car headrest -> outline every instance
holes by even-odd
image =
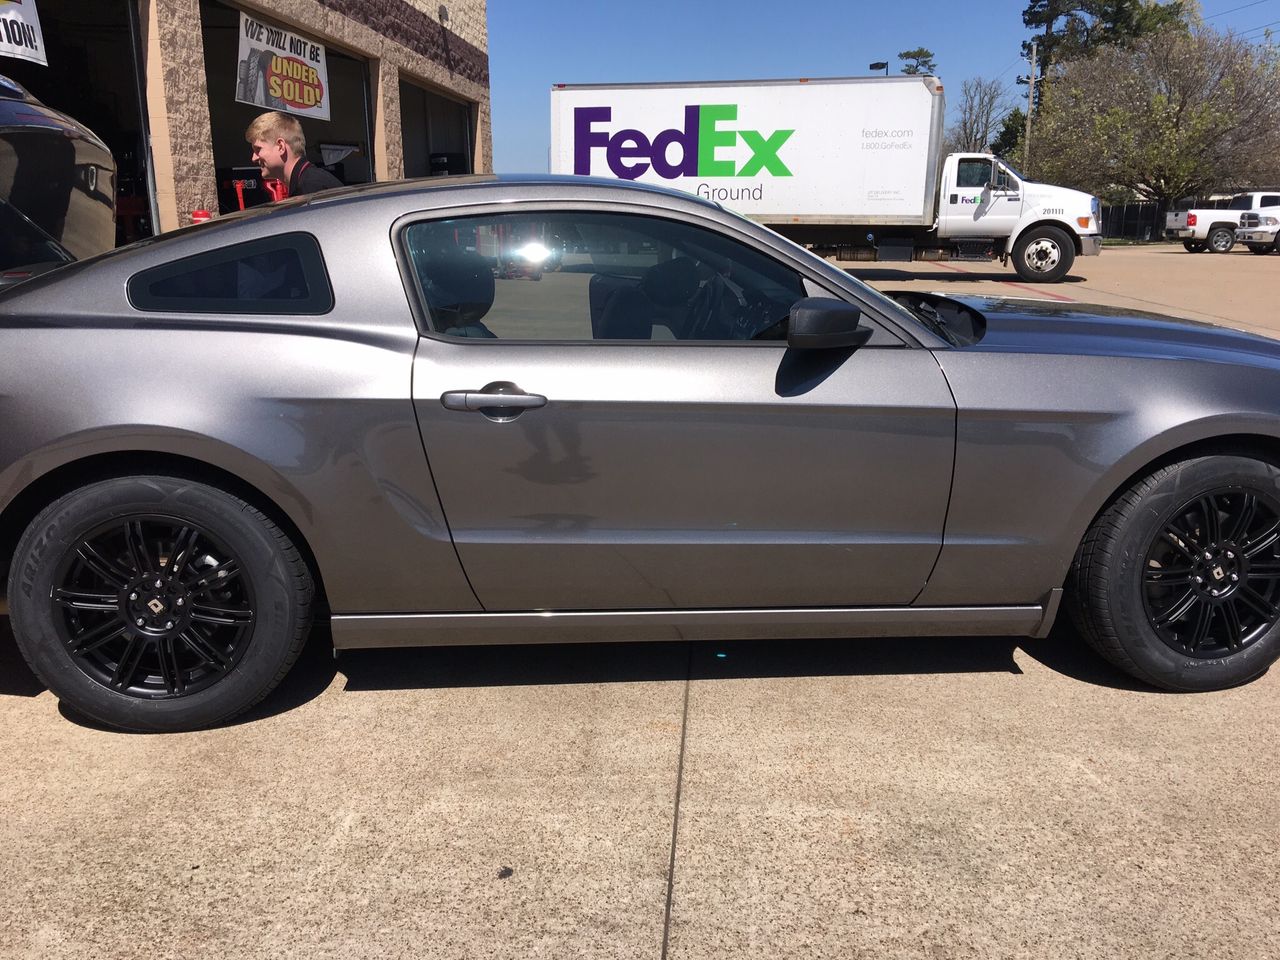
[[[676,307],[685,305],[691,300],[697,291],[700,282],[696,265],[692,259],[687,257],[680,257],[675,259],[659,263],[647,270],[642,279],[640,285],[644,293],[656,304],[662,307]]]
[[[452,252],[444,255],[427,255],[420,260],[420,275],[426,300],[434,318],[442,328],[460,327],[477,322],[486,315],[494,303],[495,285],[490,262],[478,254],[466,252]]]

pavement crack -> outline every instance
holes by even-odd
[[[667,960],[669,948],[671,916],[673,903],[674,883],[681,798],[683,783],[683,773],[687,739],[689,704],[692,670],[693,646],[692,642],[687,642],[688,652],[683,700],[680,744],[678,757],[668,875],[661,956],[662,960]]]

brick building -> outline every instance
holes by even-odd
[[[187,224],[194,209],[227,210],[265,200],[242,133],[252,118],[272,105],[300,114],[312,162],[326,166],[347,184],[449,173],[487,172],[492,168],[486,0],[157,0],[34,0],[40,15],[48,66],[0,56],[0,73],[22,84],[40,100],[81,120],[107,142],[116,158],[120,241],[127,241]],[[248,76],[242,37],[255,23],[318,57],[325,116],[309,115],[277,98],[264,105],[245,94],[256,82],[259,97],[266,88],[267,68]]]

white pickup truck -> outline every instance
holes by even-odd
[[[1225,209],[1201,208],[1171,212],[1166,215],[1165,239],[1180,240],[1188,252],[1197,253],[1207,250],[1216,253],[1229,253],[1236,241],[1236,229],[1240,226],[1243,213],[1252,211],[1261,213],[1266,208],[1280,208],[1280,191],[1262,191],[1239,194],[1233,198]]]
[[[1241,225],[1236,231],[1236,238],[1249,249],[1251,253],[1263,255],[1273,251],[1280,252],[1280,207],[1267,212],[1249,212],[1241,215]]]

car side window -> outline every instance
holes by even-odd
[[[459,338],[571,341],[702,341],[785,340],[790,306],[806,295],[801,275],[767,255],[729,237],[693,225],[643,215],[579,212],[571,213],[519,213],[418,222],[405,228],[401,238],[434,332]]]
[[[957,165],[957,187],[966,188],[984,187],[991,180],[992,168],[990,161],[979,159],[960,159]]]
[[[1261,207],[1265,208],[1268,207],[1280,206],[1280,195],[1263,195],[1261,202]]]
[[[318,243],[309,233],[289,233],[235,244],[145,270],[131,277],[128,284],[129,299],[137,309],[151,311],[305,315],[325,314],[333,307],[333,296]]]

